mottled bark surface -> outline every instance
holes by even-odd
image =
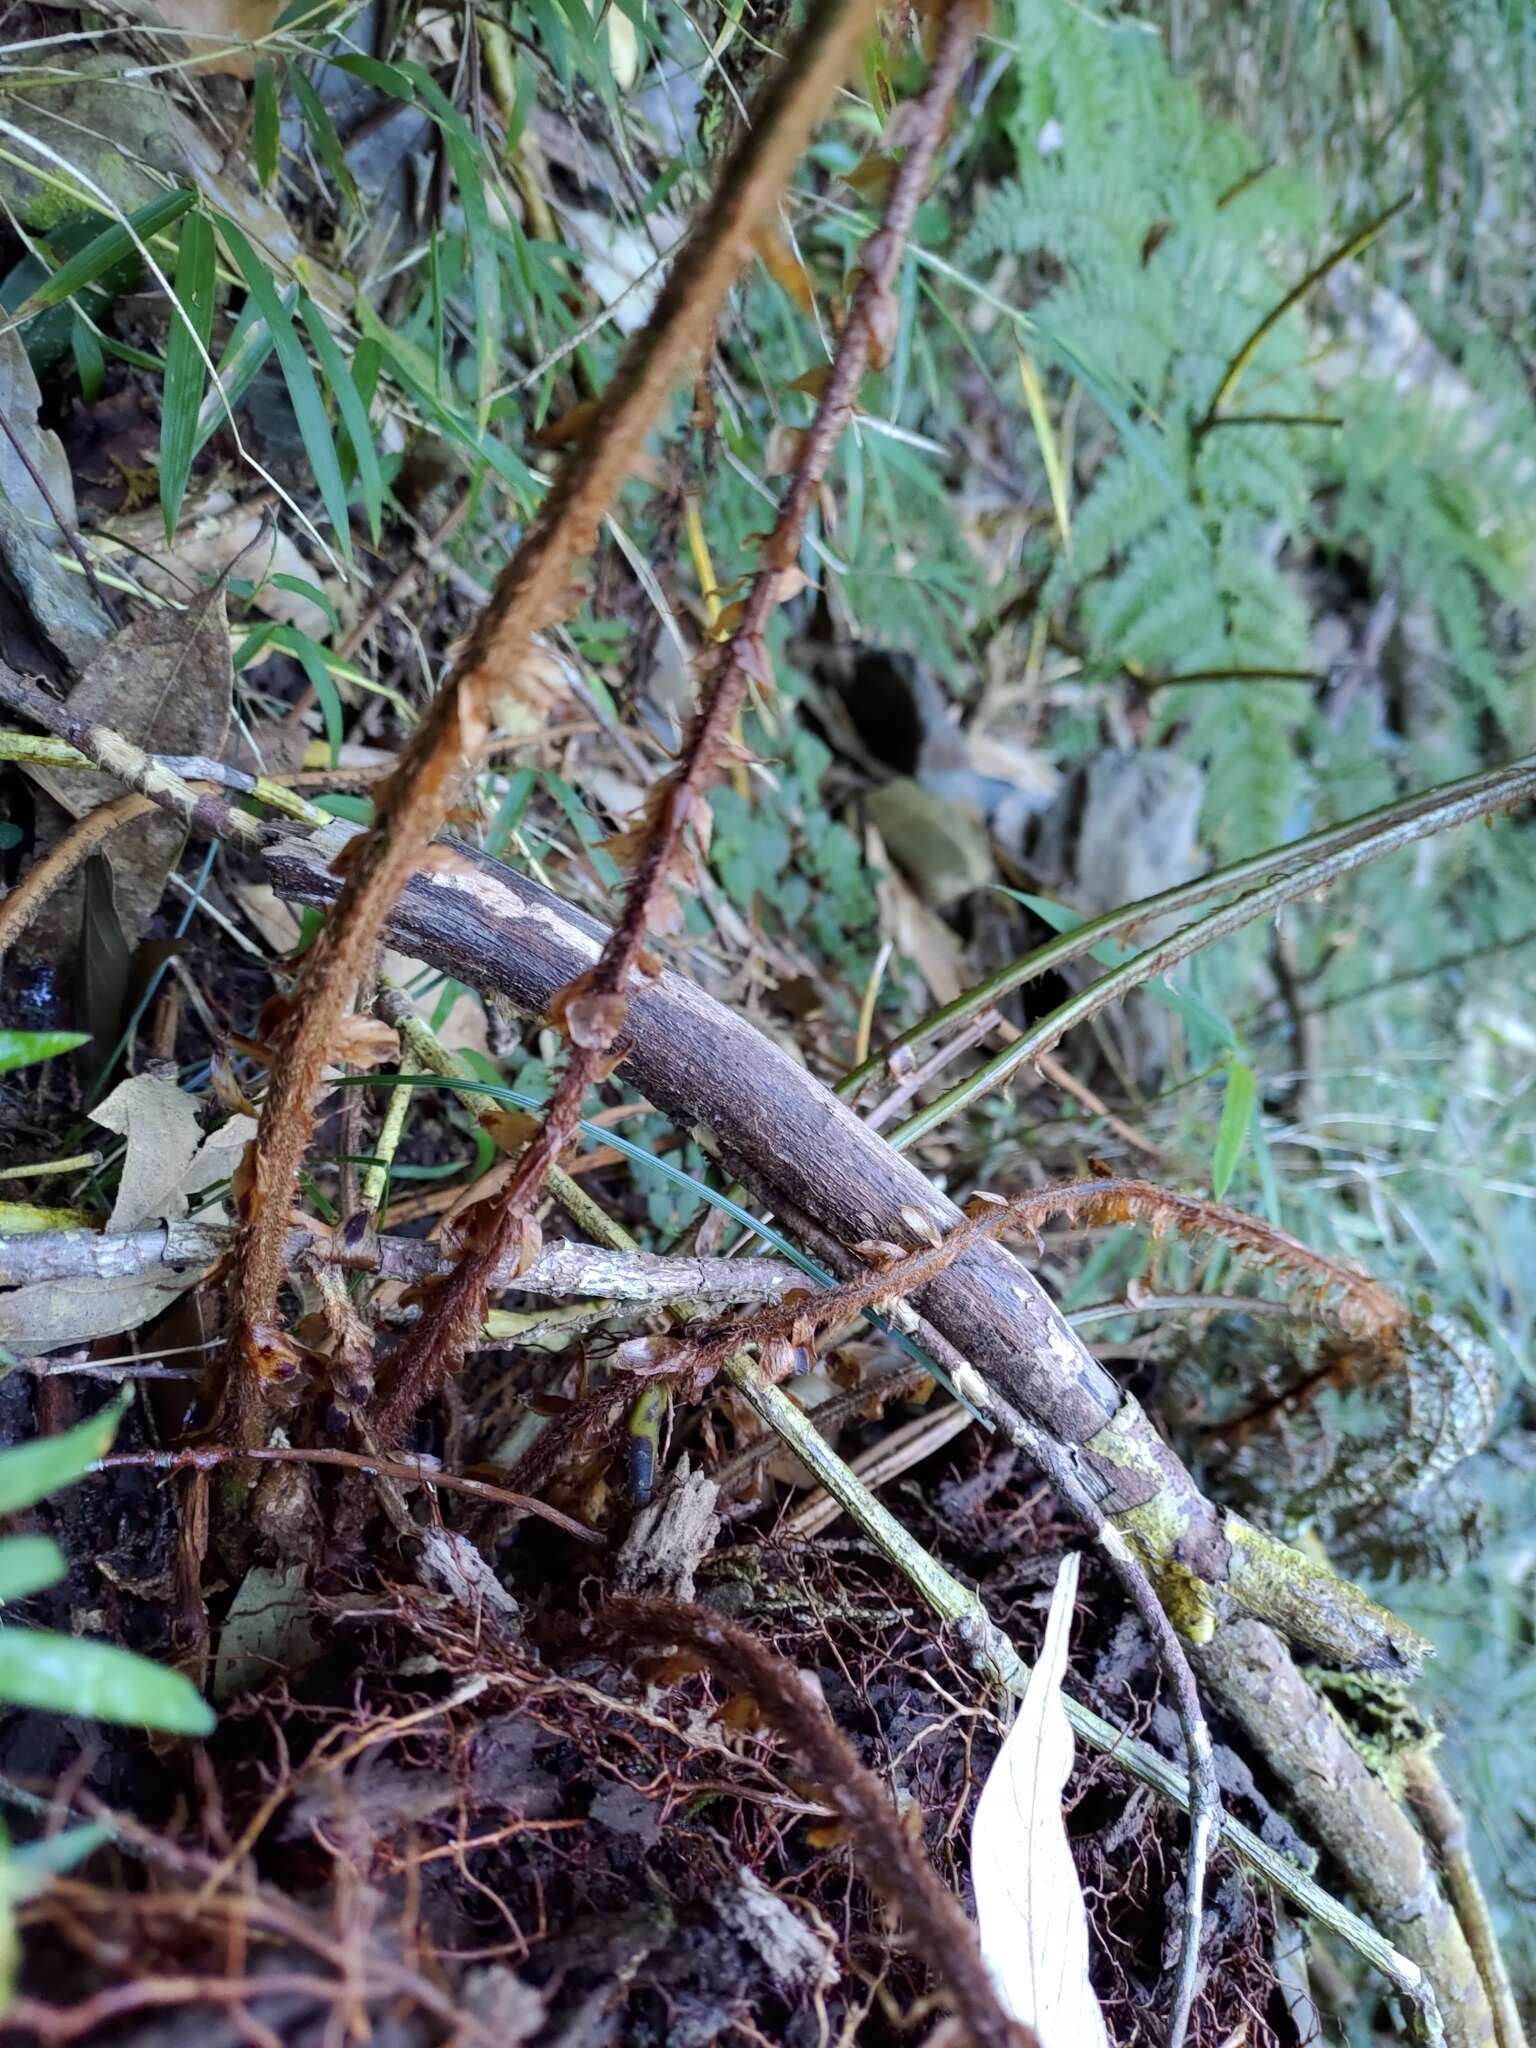
[[[1449,2048],[1492,2048],[1496,2034],[1491,2007],[1470,1948],[1433,1871],[1426,1844],[1381,1779],[1373,1773],[1271,1629],[1239,1617],[1223,1628],[1214,1642],[1196,1654],[1196,1668],[1283,1782],[1305,1830],[1335,1862],[1367,1913],[1402,1951],[1422,1966],[1437,1992]]]
[[[1143,1557],[1175,1622],[1195,1640],[1209,1634],[1227,1598],[1283,1625],[1289,1635],[1343,1662],[1411,1669],[1423,1648],[1407,1629],[1331,1575],[1312,1574],[1282,1546],[1246,1539],[1246,1526],[1210,1505],[1144,1414],[1085,1348],[1028,1268],[1001,1245],[979,1242],[918,1297],[923,1315],[1021,1411],[1074,1453],[1085,1483]],[[623,1072],[653,1103],[684,1127],[707,1129],[725,1157],[744,1166],[763,1199],[807,1216],[845,1248],[875,1237],[915,1247],[922,1241],[901,1212],[915,1209],[947,1232],[961,1213],[924,1175],[763,1034],[679,973],[667,971],[635,994],[628,1016]],[[544,1015],[557,992],[596,963],[607,929],[530,879],[470,849],[457,849],[410,883],[388,920],[392,942],[478,988],[499,993],[525,1014]],[[340,885],[328,866],[353,829],[337,825],[308,840],[278,841],[264,856],[273,884],[289,899],[322,904],[334,900]]]

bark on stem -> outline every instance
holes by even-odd
[[[1397,1671],[1415,1669],[1426,1648],[1414,1633],[1346,1583],[1208,1502],[1140,1408],[1097,1363],[1026,1267],[1000,1246],[985,1241],[969,1247],[917,1299],[921,1311],[1015,1408],[1068,1449],[1088,1493],[1136,1550],[1175,1623],[1191,1641],[1209,1637],[1226,1606],[1254,1612],[1334,1662]],[[787,1054],[680,975],[668,971],[636,993],[629,1008],[624,1076],[684,1128],[704,1126],[729,1158],[750,1163],[757,1190],[786,1213],[803,1212],[845,1248],[876,1237],[911,1242],[913,1228],[901,1211],[916,1208],[945,1235],[962,1221],[956,1206]],[[413,880],[389,918],[390,942],[482,989],[499,992],[526,1014],[544,1016],[554,997],[600,958],[607,931],[540,885],[468,849]],[[278,892],[294,900],[326,904],[339,887],[330,862],[352,829],[339,824],[312,840],[281,840],[266,852],[266,869]]]
[[[681,1300],[727,1302],[769,1299],[805,1286],[805,1277],[782,1260],[670,1257],[637,1251],[625,1254],[568,1240],[546,1242],[534,1266],[519,1274],[511,1257],[495,1281],[499,1287],[555,1298],[597,1296],[628,1304],[666,1304]],[[0,1287],[92,1277],[115,1281],[154,1272],[210,1270],[232,1245],[232,1228],[184,1222],[168,1227],[113,1234],[74,1230],[0,1237]],[[419,1240],[370,1236],[352,1246],[296,1228],[288,1233],[285,1250],[289,1263],[312,1259],[410,1285],[451,1274],[456,1262],[443,1247]]]
[[[1284,1783],[1306,1830],[1333,1858],[1369,1915],[1389,1931],[1395,1944],[1423,1968],[1436,1990],[1448,2048],[1492,2048],[1496,2037],[1489,2001],[1468,1943],[1434,1876],[1424,1840],[1270,1630],[1249,1619],[1224,1627],[1215,1641],[1196,1655],[1197,1669]]]

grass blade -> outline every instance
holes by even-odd
[[[334,439],[315,373],[269,269],[241,230],[228,220],[221,223],[223,235],[262,318],[266,321],[319,492],[344,557],[351,563],[352,547],[347,510],[347,498]]]
[[[324,376],[334,398],[350,445],[372,540],[377,545],[379,539],[383,492],[383,483],[365,399],[319,308],[305,295],[300,295],[299,310]]]
[[[135,252],[138,245],[169,227],[196,204],[197,194],[191,189],[179,189],[152,202],[128,216],[126,224],[116,223],[97,235],[70,257],[32,294],[14,316],[15,324],[25,320],[32,313],[61,303]]]
[[[1254,1069],[1235,1057],[1230,1060],[1212,1167],[1212,1191],[1215,1199],[1222,1200],[1230,1184],[1251,1124],[1257,1093]]]
[[[263,192],[271,188],[277,173],[280,144],[280,116],[276,69],[272,59],[263,57],[256,61],[254,77],[252,132],[252,147],[258,182]]]
[[[499,380],[502,327],[499,242],[492,229],[484,191],[486,168],[485,156],[472,131],[427,72],[413,63],[402,67],[418,86],[423,100],[439,126],[463,207],[475,311],[474,333],[477,367],[477,425],[482,432],[488,422],[491,400]]]
[[[289,72],[289,81],[321,162],[335,181],[349,207],[356,212],[359,206],[359,195],[332,118],[312,83],[302,70],[295,67]]]
[[[207,374],[204,359],[211,333],[215,292],[215,235],[209,218],[200,212],[190,215],[183,228],[174,282],[176,299],[186,318],[172,317],[166,349],[159,458],[160,492],[167,541],[174,535],[197,444],[199,414]]]

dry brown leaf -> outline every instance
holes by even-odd
[[[104,723],[149,752],[220,757],[226,742],[232,707],[233,669],[223,593],[215,589],[184,610],[155,612],[119,630],[93,659],[67,701],[72,716]],[[129,947],[137,943],[159,902],[185,834],[175,819],[151,815],[113,834],[105,849],[111,866],[115,909]],[[78,818],[119,794],[119,784],[90,769],[37,769],[29,772],[67,812]],[[66,888],[41,912],[35,943],[52,951],[73,941],[79,926],[79,893]]]
[[[434,1027],[434,1034],[442,1047],[449,1052],[471,1051],[490,1056],[489,1023],[484,1003],[474,991],[461,988],[441,1025]],[[429,981],[434,972],[423,962],[389,950],[383,957],[382,970],[385,980],[406,993],[417,1015],[431,1027],[444,990],[434,979],[420,997],[411,992],[418,984]]]
[[[131,544],[131,563],[136,580],[150,593],[179,604],[207,580],[221,577],[238,559],[241,577],[255,585],[254,606],[265,615],[323,642],[331,632],[330,622],[320,605],[303,594],[282,588],[273,579],[281,573],[311,584],[339,604],[342,593],[262,511],[238,505],[229,493],[215,490],[184,514],[173,544],[167,547],[160,510],[113,519],[112,537]]]
[[[279,957],[291,954],[299,942],[302,928],[298,915],[287,903],[278,897],[271,885],[264,883],[233,883],[231,893],[249,922],[272,952]]]
[[[367,1014],[355,1012],[343,1019],[334,1048],[333,1059],[337,1063],[364,1069],[371,1068],[399,1058],[400,1044],[398,1033],[381,1019]]]
[[[802,311],[810,316],[815,312],[815,294],[808,272],[784,234],[772,224],[766,224],[753,235],[753,247],[768,274]]]
[[[76,505],[69,463],[57,434],[39,425],[41,400],[37,380],[18,331],[10,329],[0,334],[0,413],[4,414],[10,433],[0,433],[0,497],[47,542],[59,537],[54,512],[72,529],[77,524]],[[46,500],[21,454],[12,443],[12,433],[48,489]]]
[[[179,62],[195,57],[188,69],[248,78],[254,73],[252,52],[229,49],[232,43],[256,41],[268,36],[279,14],[279,0],[116,0],[121,13],[148,30],[185,31],[167,38],[168,52]]]
[[[32,1283],[0,1295],[0,1342],[23,1354],[36,1354],[138,1329],[150,1322],[199,1281],[199,1273],[187,1271],[173,1274],[163,1270],[116,1281],[95,1276]]]

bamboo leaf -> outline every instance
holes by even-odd
[[[1256,1077],[1251,1067],[1235,1056],[1230,1059],[1212,1166],[1212,1193],[1218,1201],[1224,1196],[1230,1184],[1250,1128],[1257,1097]]]
[[[296,66],[289,71],[289,82],[322,163],[335,180],[348,206],[355,210],[359,207],[359,195],[332,118],[308,77]]]
[[[80,1425],[59,1434],[40,1438],[0,1452],[0,1515],[10,1515],[30,1506],[83,1476],[92,1464],[109,1450],[120,1418],[132,1396],[128,1389]]]
[[[63,1579],[67,1573],[67,1563],[57,1544],[51,1538],[35,1535],[20,1535],[0,1542],[0,1603],[21,1600]]]
[[[167,540],[173,538],[197,445],[199,415],[207,374],[205,357],[211,333],[215,293],[215,238],[211,221],[201,212],[193,214],[183,227],[173,288],[181,315],[173,315],[167,341],[159,457],[160,493]]]
[[[499,242],[491,226],[485,195],[485,163],[472,130],[425,69],[412,62],[400,67],[419,88],[422,99],[438,124],[463,207],[475,309],[474,334],[477,364],[477,424],[482,432],[488,420],[492,396],[499,378],[502,325]]]
[[[272,59],[263,56],[256,61],[254,75],[252,129],[252,150],[259,185],[264,190],[269,189],[275,180],[278,167],[281,129],[276,67]]]
[[[61,303],[136,252],[138,242],[147,241],[187,213],[196,203],[197,194],[189,189],[177,189],[127,215],[127,224],[115,223],[90,240],[62,264],[26,301],[14,317],[19,323],[32,313]]]
[[[324,315],[307,295],[301,295],[298,306],[323,374],[335,400],[350,445],[372,540],[378,544],[382,510],[383,484],[367,406],[350,367],[326,325]]]
[[[61,1030],[29,1031],[0,1028],[0,1074],[57,1057],[88,1042],[88,1034]]]
[[[313,368],[270,271],[242,231],[226,219],[220,226],[249,292],[269,330],[319,491],[343,555],[351,561],[352,547],[347,511],[347,499],[334,438]]]

